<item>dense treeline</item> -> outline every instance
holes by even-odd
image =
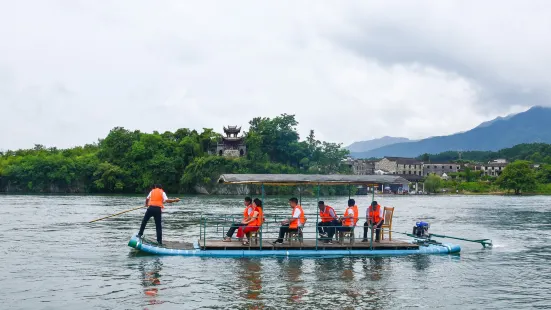
[[[221,173],[327,173],[348,172],[338,163],[348,152],[339,144],[317,141],[312,130],[305,141],[300,141],[296,127],[298,123],[293,115],[283,115],[273,118],[255,118],[250,121],[250,130],[244,134],[248,151],[246,157],[232,159],[209,154],[221,136],[211,129],[205,129],[200,133],[194,130],[179,129],[174,132],[150,133],[129,130],[119,127],[113,128],[106,137],[95,144],[63,150],[36,145],[33,149],[12,151],[0,153],[0,191],[39,192],[141,193],[148,190],[153,183],[162,183],[168,192],[193,192],[197,186],[207,188],[211,187]]]
[[[487,193],[510,192],[515,194],[526,193],[551,194],[551,144],[539,143],[530,144],[521,144],[494,152],[490,151],[472,151],[462,152],[460,161],[458,152],[452,151],[435,154],[423,154],[417,158],[426,162],[443,162],[484,163],[499,158],[506,159],[511,162],[499,177],[486,176],[482,175],[482,171],[473,171],[467,165],[462,172],[449,174],[450,179],[443,180],[437,176],[428,176],[425,185],[428,192],[437,192],[441,190],[455,192]]]
[[[484,162],[499,158],[503,158],[510,161],[521,160],[531,161],[535,163],[544,163],[551,164],[551,144],[539,143],[533,143],[529,144],[520,144],[513,147],[504,149],[497,151],[466,151],[461,153],[461,158],[463,161]],[[449,151],[436,154],[425,154],[418,157],[418,159],[433,162],[440,162],[459,161],[459,153],[456,151]]]

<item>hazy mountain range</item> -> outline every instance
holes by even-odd
[[[532,143],[536,142],[551,143],[551,108],[537,106],[521,113],[509,115],[505,117],[499,117],[493,120],[485,122],[470,130],[463,132],[445,136],[437,136],[415,141],[404,138],[385,137],[368,141],[356,142],[347,147],[351,152],[352,156],[358,158],[368,158],[375,157],[379,158],[387,156],[415,157],[425,153],[434,154],[447,151],[455,151],[459,150],[466,151],[472,150],[493,151],[523,143]]]
[[[407,138],[384,136],[384,137],[371,140],[355,142],[346,148],[351,152],[365,152],[388,145],[403,142],[409,142],[413,141]]]

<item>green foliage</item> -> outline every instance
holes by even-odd
[[[296,127],[298,123],[293,115],[283,115],[273,118],[254,118],[250,123],[251,127],[245,138],[248,152],[246,158],[231,159],[208,154],[222,137],[211,129],[203,129],[202,133],[184,128],[171,132],[157,133],[143,133],[139,131],[130,131],[121,127],[114,127],[106,137],[97,144],[63,150],[36,145],[34,149],[0,152],[0,191],[48,192],[142,193],[148,190],[153,183],[161,183],[168,192],[193,192],[197,185],[207,188],[211,187],[221,173],[347,173],[346,167],[339,162],[349,153],[338,144],[318,141],[312,130],[305,141],[300,141]],[[333,191],[342,193],[342,189],[335,187]],[[282,192],[293,189],[273,189]]]
[[[460,192],[461,191],[476,193],[486,193],[491,191],[491,183],[487,182],[484,182],[479,181],[475,182],[465,182],[459,183],[457,188]]]
[[[551,183],[551,164],[542,164],[538,170],[537,169],[536,175],[538,182],[543,183]]]
[[[436,193],[438,190],[442,188],[442,180],[439,176],[432,174],[426,177],[424,184],[425,186],[425,190],[428,192]]]
[[[501,174],[498,178],[496,183],[502,188],[509,190],[513,190],[516,195],[520,194],[522,192],[527,192],[536,189],[536,175],[534,171],[531,167],[531,163],[527,161],[521,161],[519,160],[507,165]]]
[[[430,155],[428,153],[424,153],[424,154],[420,156],[421,161],[426,162],[424,163],[429,162],[430,158]]]
[[[551,164],[551,144],[541,143],[532,143],[528,144],[521,144],[494,152],[492,151],[469,151],[461,153],[462,162],[487,162],[494,159],[503,158],[510,161],[521,160],[528,160],[537,163],[544,163]],[[446,161],[459,161],[459,153],[455,151],[449,151],[431,155],[430,154],[430,159],[435,162]],[[422,160],[429,156],[428,154],[424,154],[418,157],[421,161]]]
[[[551,183],[546,183],[548,184],[538,184],[536,190],[536,192],[540,194],[544,194],[551,195]]]

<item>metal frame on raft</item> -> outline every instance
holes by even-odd
[[[219,177],[218,183],[224,184],[257,185],[261,185],[261,198],[264,203],[265,191],[263,186],[298,186],[299,192],[299,204],[302,204],[302,189],[301,185],[310,185],[317,186],[317,199],[319,202],[320,196],[320,185],[348,185],[349,199],[351,194],[350,185],[363,185],[372,187],[372,201],[374,200],[375,186],[389,184],[406,184],[410,183],[404,177],[389,175],[315,175],[293,174],[224,174]],[[200,238],[204,249],[206,246],[206,239],[207,219],[206,214],[201,214]],[[263,236],[267,229],[263,226],[269,227],[269,223],[266,223],[259,227],[259,249],[262,250]],[[319,219],[319,212],[316,212],[315,234],[317,234]],[[315,237],[315,249],[318,250],[320,238]],[[371,233],[369,250],[373,250],[373,239]],[[277,214],[273,220],[277,223]],[[226,215],[223,222],[227,222]]]

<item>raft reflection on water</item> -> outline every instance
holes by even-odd
[[[324,300],[330,298],[333,302],[340,299],[349,301],[347,305],[342,305],[343,309],[352,309],[359,306],[383,307],[390,302],[393,297],[383,291],[386,281],[384,275],[388,274],[388,264],[384,263],[386,258],[350,258],[328,259],[312,259],[315,267],[311,270],[307,270],[309,265],[302,258],[277,258],[273,260],[263,260],[256,258],[244,258],[238,260],[237,266],[239,270],[235,270],[238,274],[236,286],[240,292],[240,296],[247,300],[247,309],[261,309],[265,307],[264,299],[268,298],[275,291],[282,291],[278,288],[283,288],[284,294],[279,295],[282,303],[289,305],[315,302],[320,307],[324,307]],[[263,273],[269,273],[273,267],[278,267],[281,281],[264,284]],[[315,286],[310,287],[306,284],[303,275],[311,271],[316,278]],[[340,290],[335,291],[334,281],[345,283]],[[349,303],[351,297],[353,302]]]
[[[160,276],[161,278],[162,263],[160,259],[161,258],[157,258],[153,260],[142,260],[140,263],[139,268],[141,275],[142,281],[142,285],[144,288],[144,294],[147,300],[150,305],[158,304],[162,304],[163,302],[157,299],[157,297],[159,290],[157,286],[161,285]]]

